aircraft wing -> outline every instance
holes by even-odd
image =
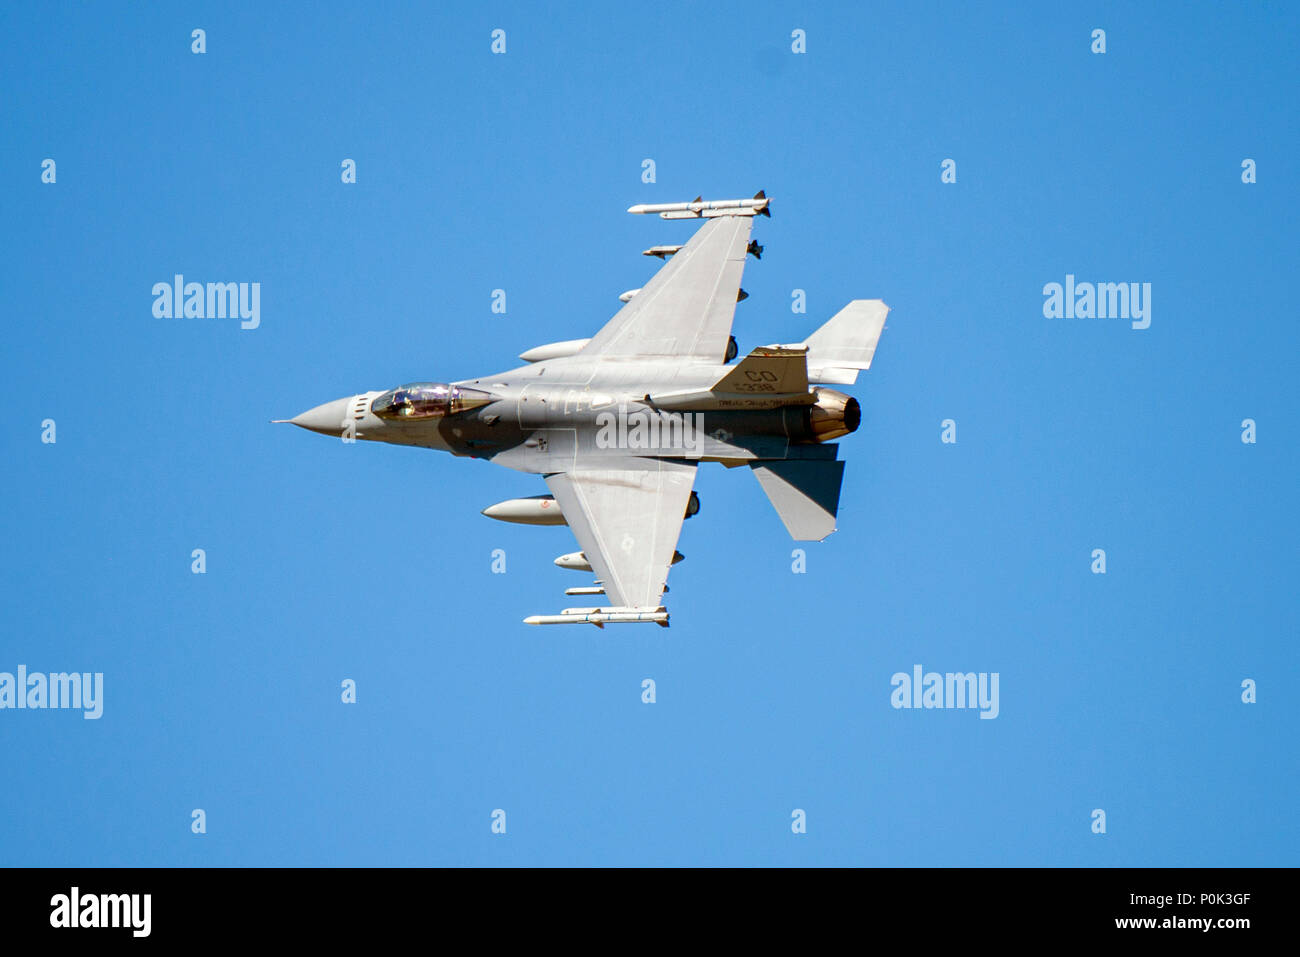
[[[656,356],[692,357],[719,363],[724,362],[752,225],[752,214],[712,217],[588,343],[578,354],[626,357]]]
[[[547,483],[576,538],[613,605],[634,608],[659,607],[697,469],[693,463],[635,457],[622,468],[587,468],[547,475]]]

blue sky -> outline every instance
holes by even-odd
[[[103,672],[104,714],[0,709],[0,865],[1295,865],[1297,439],[1295,9],[1287,4],[672,4],[553,12],[542,5],[248,4],[5,6],[0,14],[6,383],[0,670]],[[841,445],[848,464],[838,533],[807,548],[807,574],[792,574],[792,543],[751,475],[704,467],[671,582],[672,628],[527,628],[522,617],[564,607],[563,587],[587,581],[550,563],[575,547],[567,530],[499,525],[478,514],[494,501],[546,491],[539,478],[428,451],[333,441],[269,422],[336,397],[413,380],[451,380],[508,369],[529,346],[592,334],[658,266],[639,250],[688,238],[694,225],[625,215],[629,204],[750,195],[761,187],[775,198],[734,326],[741,348],[800,339],[853,298],[882,298],[893,308],[872,370],[858,381],[864,426]],[[261,324],[153,317],[151,286],[173,277],[261,282]],[[913,668],[1000,674],[1000,714],[891,708],[891,676]],[[1044,318],[1042,288],[1066,278],[1152,284],[1152,322]],[[190,573],[192,549],[206,549],[207,574]],[[1092,549],[1106,549],[1107,574],[1090,573]],[[342,679],[357,681],[358,703],[340,703]],[[791,290],[806,290],[808,314],[791,313]],[[357,183],[340,183],[342,159],[357,161]],[[206,29],[206,54],[190,53],[192,29]],[[190,833],[193,808],[207,812],[207,834]],[[489,52],[492,29],[506,30],[506,54]],[[1256,160],[1258,183],[1241,183],[1242,159]],[[506,315],[490,312],[494,288],[507,290]],[[1106,29],[1106,53],[1090,53],[1092,29]],[[791,833],[792,809],[806,810],[807,834]],[[507,574],[490,573],[495,548],[507,551]],[[508,813],[504,837],[489,830],[495,808]],[[806,30],[807,53],[791,52],[791,30]],[[1257,681],[1258,703],[1242,703],[1242,680]],[[42,420],[56,420],[57,443],[41,443]]]

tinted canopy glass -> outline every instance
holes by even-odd
[[[412,383],[395,388],[377,397],[371,404],[371,411],[377,416],[384,419],[415,420],[435,418],[479,407],[492,401],[492,396],[481,391],[440,383]]]

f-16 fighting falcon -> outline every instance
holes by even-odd
[[[483,459],[544,478],[551,494],[503,501],[482,511],[490,518],[525,524],[570,526],[581,551],[556,558],[557,566],[595,573],[595,585],[567,589],[566,595],[606,595],[610,604],[527,617],[528,624],[669,622],[662,600],[670,567],[683,558],[675,549],[683,521],[700,509],[692,483],[701,462],[752,470],[794,540],[821,540],[834,531],[844,467],[834,440],[856,431],[861,417],[857,400],[826,385],[854,384],[859,371],[869,369],[889,309],[881,300],[854,300],[801,343],[758,347],[734,365],[738,345],[730,332],[747,254],[759,259],[763,248],[750,238],[755,215],[769,216],[769,198],[761,191],[751,199],[632,206],[629,213],[705,221],[687,244],[644,250],[666,262],[645,286],[620,296],[626,304],[591,338],[551,343],[522,353],[523,367],[452,383],[421,382],[335,399],[285,421],[324,435],[430,448]]]

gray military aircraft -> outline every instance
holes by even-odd
[[[687,244],[644,250],[666,262],[643,288],[622,294],[626,303],[594,337],[542,345],[519,356],[527,365],[494,375],[451,383],[422,382],[335,399],[285,421],[320,434],[444,450],[543,476],[552,494],[497,503],[482,513],[498,520],[528,524],[568,524],[582,550],[556,559],[556,565],[595,573],[595,585],[568,589],[568,595],[606,595],[611,604],[527,617],[528,624],[669,622],[662,600],[670,567],[683,557],[675,550],[682,523],[700,508],[692,487],[698,465],[709,461],[752,470],[794,540],[821,540],[834,531],[844,467],[833,440],[856,431],[861,417],[857,400],[826,385],[851,383],[870,366],[889,309],[881,300],[853,300],[802,343],[759,347],[732,366],[738,351],[731,329],[747,254],[760,258],[763,248],[749,238],[755,215],[769,215],[769,198],[761,191],[751,199],[632,206],[628,212],[706,221]]]

